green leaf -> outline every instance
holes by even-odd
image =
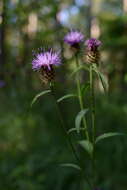
[[[75,97],[77,97],[77,95],[73,94],[68,94],[63,96],[57,100],[58,103],[68,98]]]
[[[105,133],[97,137],[95,143],[99,142],[99,141],[104,139],[107,138],[115,136],[126,135],[124,133],[112,132],[108,132],[110,133]]]
[[[108,82],[105,76],[98,70],[97,66],[94,66],[93,69],[97,74],[99,79],[100,79],[102,85],[105,92],[109,91],[108,90]]]
[[[80,128],[81,122],[84,116],[88,111],[88,109],[84,109],[80,111],[77,115],[75,119],[75,126],[78,134],[80,132]]]
[[[46,90],[36,95],[33,99],[31,103],[31,108],[35,102],[36,102],[38,98],[52,91],[50,90]]]
[[[103,74],[99,72],[99,76],[103,87],[105,92],[109,91],[108,90],[108,83],[106,78]]]
[[[87,66],[84,66],[82,65],[80,66],[73,71],[70,75],[70,77],[72,77],[78,72],[82,70],[89,70]]]
[[[89,89],[90,85],[88,81],[86,84],[85,82],[85,85],[83,85],[81,90],[83,97]]]
[[[91,142],[87,140],[81,140],[83,141],[79,141],[79,143],[83,149],[84,148],[91,156],[93,152],[93,146]]]
[[[67,164],[61,164],[62,167],[69,167],[79,170],[83,170],[80,168],[81,167],[75,164],[69,163],[65,163]]]
[[[68,130],[68,134],[70,134],[72,132],[76,131],[77,133],[77,129],[76,128],[72,128]],[[84,128],[80,128],[80,130],[86,130]]]

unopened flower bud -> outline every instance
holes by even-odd
[[[85,58],[86,62],[90,64],[95,64],[93,63],[98,64],[99,63],[100,57],[100,53],[98,49],[98,48],[101,44],[102,43],[98,40],[94,38],[92,38],[90,39],[85,42],[86,48],[86,53]]]

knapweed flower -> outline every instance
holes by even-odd
[[[64,42],[70,45],[73,51],[74,49],[75,51],[79,49],[80,47],[80,45],[83,41],[84,43],[84,36],[80,31],[76,30],[71,30],[70,32],[66,34],[64,38]]]
[[[101,46],[102,43],[98,40],[94,38],[92,38],[87,40],[86,40],[85,44],[87,49],[86,58],[86,60],[87,62],[92,64],[93,63],[98,63],[100,59],[100,53],[98,49],[100,45]]]
[[[60,52],[56,52],[51,49],[47,51],[43,51],[39,53],[35,54],[35,57],[32,62],[32,68],[34,71],[38,71],[39,74],[42,81],[46,84],[49,82],[51,82],[54,78],[55,72],[54,74],[54,69],[53,67],[61,64],[61,61]]]

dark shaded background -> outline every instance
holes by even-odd
[[[0,47],[0,190],[9,190],[70,190],[85,189],[85,185],[79,173],[73,169],[67,168],[61,168],[58,164],[75,161],[67,145],[66,140],[63,136],[63,132],[59,126],[60,125],[57,113],[54,110],[54,101],[50,95],[41,98],[31,109],[30,104],[34,96],[45,88],[42,85],[36,74],[31,70],[32,50],[49,43],[53,43],[55,47],[62,49],[63,63],[61,67],[57,69],[57,97],[75,90],[74,78],[70,78],[69,74],[73,69],[73,59],[63,43],[63,37],[70,27],[81,29],[87,38],[91,35],[94,37],[100,38],[103,43],[101,50],[102,58],[101,70],[105,75],[109,83],[109,91],[108,95],[104,95],[103,90],[100,84],[96,85],[97,131],[98,135],[108,131],[121,131],[126,133],[127,121],[127,30],[127,0],[45,0],[0,0],[0,38],[1,42]],[[115,138],[103,141],[102,144],[98,144],[97,151],[97,165],[98,171],[97,180],[98,186],[104,190],[127,190],[127,141],[126,137],[115,137]],[[74,119],[79,110],[77,101],[70,99],[61,104],[69,129],[74,126]],[[86,169],[89,173],[89,166],[88,155],[81,151],[81,157],[84,161],[84,165],[86,165]],[[74,142],[78,138],[74,136]]]

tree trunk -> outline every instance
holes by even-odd
[[[7,10],[8,0],[3,0],[2,4],[3,2],[3,8],[1,16],[2,14],[2,22],[0,32],[0,39],[1,43],[0,48],[0,57],[1,63],[0,61],[0,66],[2,69],[4,64],[5,66],[6,60],[6,34],[7,20]]]

